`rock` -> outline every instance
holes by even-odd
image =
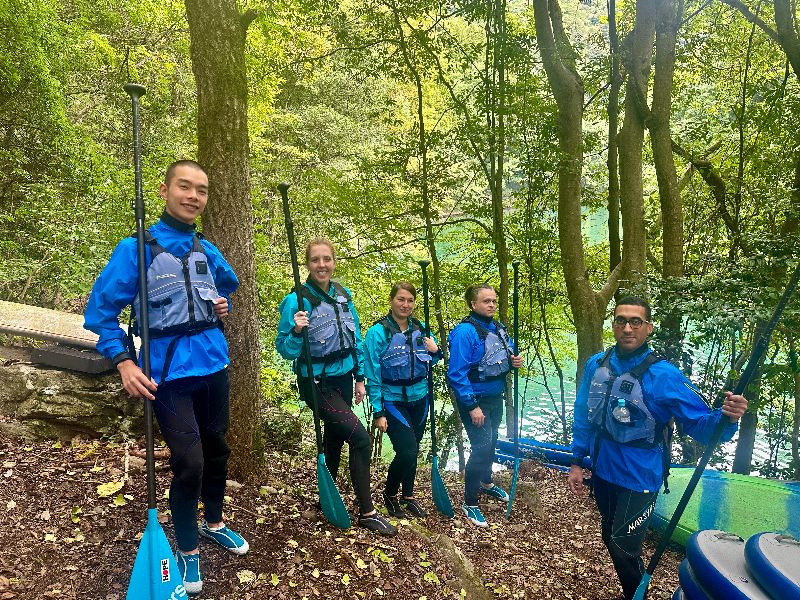
[[[139,471],[144,471],[146,466],[146,460],[137,456],[132,455],[129,459],[129,466],[130,470]]]
[[[44,368],[25,363],[0,364],[0,414],[12,417],[19,425],[9,426],[8,422],[0,425],[0,430],[13,434],[15,431],[25,437],[69,440],[78,435],[86,437],[135,437],[143,431],[142,401],[130,398],[124,391],[117,374],[89,375],[63,370]]]
[[[226,479],[226,488],[234,490],[237,490],[243,487],[243,485],[237,481],[228,479],[227,481]]]

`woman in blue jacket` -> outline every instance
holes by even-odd
[[[394,535],[398,531],[376,511],[371,497],[369,468],[371,444],[370,436],[352,409],[353,397],[358,405],[365,397],[362,338],[359,321],[350,291],[331,279],[335,268],[335,249],[328,239],[318,238],[310,241],[306,246],[305,254],[309,277],[302,287],[303,307],[299,309],[295,291],[284,297],[279,307],[280,317],[275,345],[280,355],[294,362],[302,399],[311,407],[311,385],[316,385],[319,393],[319,415],[324,424],[323,444],[328,468],[335,481],[344,443],[349,443],[349,462],[350,474],[359,507],[358,525],[384,535]],[[313,373],[310,378],[303,360],[299,360],[303,349],[302,330],[308,328],[309,345],[313,366]]]
[[[407,516],[424,517],[425,513],[414,496],[414,490],[419,444],[424,434],[429,405],[427,379],[428,371],[442,355],[434,339],[423,335],[425,325],[412,316],[417,292],[411,282],[401,281],[394,284],[390,293],[390,312],[367,331],[365,338],[365,373],[367,380],[367,390],[373,410],[373,421],[377,429],[388,434],[395,452],[395,457],[390,465],[383,497],[388,513],[398,518]],[[402,485],[402,497],[397,497]]]

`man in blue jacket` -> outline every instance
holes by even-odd
[[[240,535],[225,526],[222,516],[229,450],[225,440],[229,419],[228,347],[220,322],[229,312],[229,298],[239,285],[236,275],[215,246],[196,233],[195,220],[202,214],[208,199],[208,176],[198,163],[184,159],[169,166],[159,192],[166,205],[160,220],[146,231],[146,248],[148,296],[147,301],[150,332],[151,379],[146,378],[124,331],[119,326],[119,314],[129,304],[134,312],[139,309],[137,243],[135,237],[122,239],[96,281],[85,312],[85,327],[99,335],[97,350],[116,364],[125,390],[132,396],[151,400],[161,433],[171,452],[172,479],[169,497],[177,548],[176,559],[188,594],[198,594],[202,588],[198,543],[199,535],[209,538],[235,554],[245,554],[250,546]],[[205,518],[198,531],[197,506],[202,498]]]
[[[747,399],[727,391],[721,409],[711,410],[701,392],[676,367],[652,353],[646,341],[653,330],[650,305],[640,297],[628,296],[617,303],[612,324],[616,345],[591,357],[587,362],[575,401],[572,450],[573,462],[568,478],[569,489],[578,496],[586,493],[581,460],[589,455],[592,460],[592,487],[601,517],[602,538],[609,551],[626,599],[632,599],[645,569],[641,556],[643,539],[670,461],[668,452],[669,422],[673,418],[683,425],[684,431],[703,444],[707,444],[721,419],[729,420],[721,441],[729,441],[736,431],[738,421],[747,409]]]
[[[503,502],[509,501],[507,492],[492,482],[492,472],[499,427],[502,419],[507,375],[511,368],[521,368],[522,357],[516,354],[514,342],[509,336],[504,325],[493,319],[497,306],[497,292],[488,283],[469,286],[464,297],[470,312],[449,334],[450,357],[447,374],[447,380],[456,397],[458,410],[470,441],[470,456],[466,465],[464,501],[462,509],[468,521],[479,527],[489,527],[478,505],[478,494],[482,493]]]

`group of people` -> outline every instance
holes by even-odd
[[[122,239],[94,285],[85,314],[85,327],[99,334],[98,350],[116,365],[127,393],[150,400],[169,451],[173,478],[169,498],[177,545],[176,560],[188,594],[198,594],[202,588],[198,543],[200,535],[241,556],[250,549],[247,541],[223,522],[222,506],[230,451],[225,441],[229,418],[228,349],[222,325],[239,280],[216,247],[197,233],[195,222],[208,200],[208,176],[198,163],[184,159],[169,165],[159,191],[166,204],[161,219],[146,232],[147,303],[150,337],[151,377],[145,377],[130,338],[119,326],[119,314],[130,304],[134,317],[139,306],[136,239]],[[370,487],[371,436],[352,408],[369,397],[374,428],[389,435],[395,455],[389,467],[382,496],[386,511],[393,517],[426,517],[426,506],[415,493],[417,459],[430,408],[427,379],[442,353],[435,337],[426,335],[426,325],[413,315],[418,293],[412,282],[400,281],[391,286],[388,312],[363,334],[351,291],[333,279],[337,257],[331,241],[317,237],[306,244],[305,259],[309,275],[301,290],[302,307],[295,291],[282,299],[275,347],[282,357],[293,362],[301,398],[316,410],[324,425],[323,446],[329,473],[336,479],[344,443],[349,444],[349,472],[358,505],[357,525],[382,535],[393,536],[398,529],[375,509]],[[627,598],[631,598],[644,570],[641,555],[642,540],[668,463],[667,425],[673,418],[701,442],[708,440],[720,419],[731,420],[724,434],[729,440],[748,404],[742,396],[727,393],[721,409],[710,410],[700,392],[679,370],[650,351],[647,341],[653,327],[648,303],[631,296],[618,302],[611,325],[617,344],[588,360],[575,402],[573,456],[567,485],[577,494],[585,494],[581,460],[592,457],[592,488],[601,516],[603,536]],[[491,479],[508,373],[524,362],[504,325],[496,320],[497,292],[488,283],[469,286],[464,297],[468,313],[448,336],[449,358],[446,376],[471,445],[464,478],[463,516],[475,526],[489,527],[478,503],[481,494],[505,503],[510,496]],[[312,371],[300,360],[307,334]],[[203,501],[204,519],[197,526],[198,500]],[[318,402],[311,402],[314,385]]]

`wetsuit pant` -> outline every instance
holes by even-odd
[[[641,558],[642,547],[645,534],[656,503],[657,493],[649,492],[636,492],[608,482],[594,475],[592,479],[595,498],[601,515],[601,523],[602,539],[607,547],[622,587],[625,600],[632,599],[645,571],[645,566]]]
[[[181,551],[188,552],[198,547],[197,508],[199,499],[203,500],[205,521],[214,523],[222,521],[223,503],[230,451],[225,439],[229,423],[229,384],[227,368],[206,376],[188,377],[165,382],[158,386],[153,407],[162,435],[171,453],[170,462],[173,474],[169,495],[169,499],[177,546]]]
[[[498,437],[498,430],[503,416],[504,394],[480,397],[478,401],[485,418],[483,425],[479,428],[474,425],[468,411],[458,402],[459,412],[470,442],[470,456],[467,462],[465,472],[465,485],[464,502],[469,506],[476,506],[478,502],[478,494],[481,483],[492,484],[492,467],[495,457],[495,449]]]
[[[388,470],[385,493],[390,496],[396,496],[402,484],[402,492],[404,497],[413,497],[419,449],[419,445],[424,433],[428,411],[428,401],[427,396],[414,402],[383,402],[388,425],[387,433],[391,441],[395,454]]]
[[[345,443],[349,444],[349,466],[350,474],[361,515],[374,511],[370,488],[370,464],[371,442],[370,436],[359,419],[352,410],[353,394],[353,378],[351,374],[328,377],[317,383],[320,405],[320,417],[324,424],[323,446],[327,465],[332,477],[336,479],[341,459],[342,448]],[[304,400],[308,405],[313,407],[307,378],[301,378],[300,383]]]

